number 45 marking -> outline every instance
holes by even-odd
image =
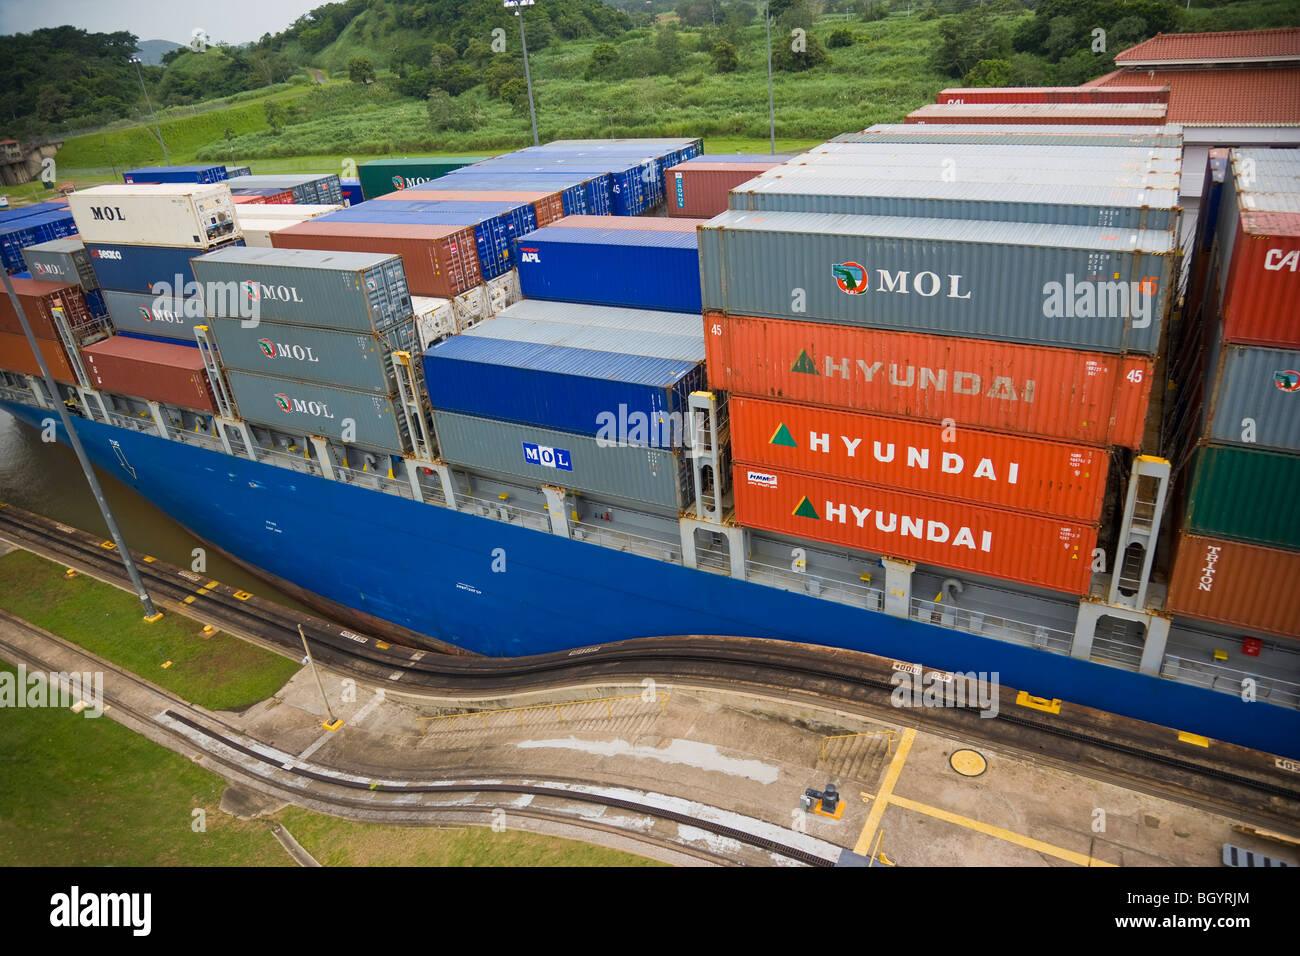
[[[1133,369],[1128,372],[1126,376],[1127,380],[1134,383],[1139,383],[1143,381],[1144,374],[1142,369]]]

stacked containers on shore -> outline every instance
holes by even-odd
[[[1179,498],[1183,506],[1167,605],[1176,614],[1273,636],[1300,637],[1300,594],[1294,585],[1300,572],[1300,511],[1293,491],[1300,476],[1300,218],[1300,149],[1232,150],[1224,177],[1203,301],[1205,366],[1204,387],[1191,392],[1189,416],[1197,425],[1194,446],[1186,450]]]
[[[693,480],[684,440],[690,393],[704,387],[704,347],[696,314],[524,300],[467,331],[438,343],[424,353],[425,379],[442,456],[446,461],[477,472],[559,488],[607,502],[676,515],[693,500]]]
[[[991,182],[954,190],[937,174],[934,184],[871,176],[883,149],[851,144],[798,157],[798,174],[776,166],[731,195],[732,208],[700,228],[700,258],[710,387],[728,393],[737,522],[777,533],[1078,595],[1086,594],[1109,495],[1129,450],[1144,448],[1154,368],[1166,325],[1178,213],[1176,197],[1069,184],[1033,190]],[[1133,156],[1109,144],[1080,162],[1105,184],[1132,175]],[[970,146],[956,167],[996,168],[1008,151],[993,136]],[[909,148],[911,159],[944,168],[946,142]]]
[[[218,165],[205,166],[199,165],[180,166],[143,167],[128,171],[122,175],[125,184],[187,183],[208,184],[227,181],[230,177],[226,167]]]
[[[114,326],[128,338],[143,336],[142,341],[195,346],[193,327],[203,320],[203,311],[190,262],[195,255],[228,245],[242,245],[244,241],[228,184],[174,183],[101,186],[71,194],[70,204]],[[136,385],[129,377],[119,384]]]
[[[418,391],[418,344],[415,319],[400,255],[395,254],[247,248],[226,249],[194,259],[195,272],[204,288],[235,290],[237,294],[207,297],[207,330],[215,345],[240,418],[290,434],[322,437],[369,452],[399,456],[410,450],[409,430],[401,412],[393,364],[395,351],[410,353]],[[256,301],[256,321],[250,321],[248,301]],[[337,464],[360,469],[361,462],[347,463],[346,457]]]
[[[698,156],[664,170],[667,214],[674,217],[709,218],[727,209],[728,192],[760,174],[792,158],[792,154],[771,155],[718,155]]]
[[[343,199],[340,177],[336,174],[313,174],[255,175],[242,176],[228,183],[233,195],[260,195],[275,203],[320,204],[335,204],[342,205]]]
[[[369,200],[429,183],[451,172],[474,164],[487,157],[454,157],[415,157],[371,160],[360,165],[357,169],[359,183],[364,200]]]
[[[246,245],[253,247],[272,248],[270,236],[274,232],[305,221],[340,211],[345,207],[337,204],[257,204],[247,208],[235,205],[235,214]]]

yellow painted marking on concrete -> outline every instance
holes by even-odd
[[[327,731],[332,732],[336,731],[342,727],[344,722],[341,718],[337,718],[332,722],[327,721],[322,723],[322,727]]]
[[[1178,739],[1182,742],[1187,743],[1206,748],[1210,746],[1210,740],[1206,737],[1185,732],[1179,732]]]
[[[890,802],[895,806],[935,818],[1042,853],[1082,866],[1093,867],[1115,867],[1116,865],[1087,855],[1059,847],[980,821],[894,795]]]
[[[381,641],[377,641],[375,646],[379,649],[389,649],[390,645],[386,643]]]
[[[152,563],[156,562],[156,558],[150,555],[145,555],[142,560],[146,563]]]
[[[861,856],[867,856],[871,848],[872,840],[879,825],[884,812],[889,803],[893,789],[900,775],[916,735],[915,729],[908,728],[903,731],[902,738],[889,766],[879,791],[874,801],[858,840],[854,847],[854,852]]]
[[[146,622],[153,623],[163,618],[163,613],[160,611],[156,611],[154,615],[150,616],[146,616],[142,619]]]
[[[1213,652],[1213,656],[1216,661],[1224,661],[1228,660],[1228,654],[1225,650],[1217,649]]]
[[[195,595],[190,595],[183,599],[183,603],[187,605],[193,603],[196,599]]]
[[[211,590],[219,586],[220,582],[215,580],[213,580],[204,585],[204,589]]]
[[[237,600],[245,601],[254,596],[249,592],[241,590],[234,592],[234,596]]]
[[[1031,696],[1026,691],[1021,691],[1017,694],[1016,703],[1019,705],[1053,714],[1059,714],[1062,701],[1058,699],[1049,699]]]
[[[976,777],[982,775],[986,770],[988,765],[985,757],[977,752],[969,749],[960,749],[952,753],[950,757],[950,766],[961,775],[969,777]]]
[[[101,547],[107,550],[116,550],[116,544],[111,541],[101,541]]]

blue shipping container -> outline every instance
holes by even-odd
[[[210,184],[227,181],[228,175],[226,167],[222,165],[209,166],[191,165],[181,166],[144,167],[128,171],[124,175],[124,183],[131,184],[184,183]]]
[[[26,247],[57,239],[65,238],[77,234],[77,228],[70,212],[64,207],[0,224],[0,262],[8,273],[27,270],[22,251]]]
[[[560,162],[539,162],[532,158],[522,159],[508,157],[500,160],[489,160],[478,166],[477,170],[516,172],[522,175],[545,175],[551,173],[575,173],[581,175],[608,175],[611,183],[611,213],[617,215],[638,215],[652,207],[653,177],[657,175],[662,180],[662,166],[658,161],[649,159],[635,162],[613,158],[608,161],[592,160],[576,157]]]
[[[518,243],[518,269],[521,294],[530,298],[690,313],[702,312],[697,234],[620,230],[582,229],[548,226],[521,237]]]
[[[522,173],[506,169],[484,170],[477,166],[472,169],[458,170],[441,177],[437,184],[425,184],[412,188],[419,189],[494,191],[561,191],[565,215],[583,214],[600,215],[612,214],[612,181],[608,174],[576,174],[568,172]]]
[[[343,196],[345,206],[354,206],[359,204],[364,201],[359,178],[340,178],[340,186]]]
[[[68,207],[66,202],[47,201],[20,207],[0,210],[0,224],[8,224],[20,219],[61,210],[67,211]]]
[[[102,317],[107,316],[108,312],[104,298],[102,289],[97,288],[89,291],[84,291],[84,297],[91,315],[97,317]]]
[[[86,247],[90,255],[92,265],[102,289],[140,293],[153,293],[156,283],[165,282],[174,290],[178,274],[186,284],[195,281],[190,259],[206,253],[187,248],[156,246],[87,243]],[[208,253],[232,246],[244,246],[243,238],[213,249]]]
[[[654,433],[662,436],[667,425],[680,440],[682,426],[687,422],[689,393],[704,388],[704,363],[656,358],[473,336],[454,336],[426,350],[423,358],[427,391],[434,409],[596,436],[627,444],[650,444],[649,422],[656,422]],[[646,416],[638,432],[636,412]]]
[[[161,344],[185,346],[197,349],[198,345],[197,341],[174,338],[169,338],[127,331],[119,331],[115,334],[125,338],[156,342]]]

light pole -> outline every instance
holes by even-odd
[[[775,155],[775,130],[773,84],[771,35],[770,0],[765,5],[765,24],[767,32],[767,61],[769,96],[769,109],[771,144],[771,153]]]
[[[0,269],[4,287],[25,334],[29,346],[35,358],[73,448],[133,586],[144,608],[146,621],[156,621],[162,616],[154,606],[92,468],[64,403],[60,398],[60,392],[29,324],[8,273]]]
[[[155,127],[156,134],[162,148],[164,156],[165,164],[169,166],[170,162],[165,142],[162,136],[156,115],[154,111],[142,77],[141,64],[141,60],[136,56],[131,56],[129,62],[135,65],[138,78],[146,99]]]
[[[533,142],[534,146],[539,146],[539,142],[527,52],[522,11],[522,7],[534,5],[535,0],[504,0],[504,7],[508,9],[514,9],[520,25],[521,41],[529,103]]]

